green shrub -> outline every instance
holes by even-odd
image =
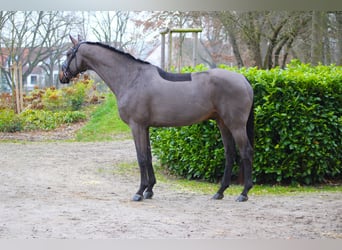
[[[84,104],[94,103],[98,103],[101,98],[93,82],[89,77],[85,75],[83,80],[79,80],[75,83],[60,89],[53,87],[42,89],[36,88],[27,95],[25,95],[24,102],[25,109],[22,113],[18,115],[13,111],[8,108],[4,108],[0,109],[0,132],[11,132],[33,130],[49,130],[54,129],[65,123],[71,123],[86,119],[86,116],[84,112],[79,111]],[[2,98],[7,100],[11,98],[11,94],[2,95]]]
[[[95,103],[102,99],[100,95],[96,90],[96,85],[93,84],[93,81],[88,79],[81,80],[57,90],[55,87],[52,87],[44,89],[35,89],[31,92],[25,98],[25,102],[26,106],[30,109],[41,109],[53,111],[60,111],[64,110],[71,111],[81,110],[82,105],[90,103]]]
[[[60,111],[56,112],[41,110],[35,110],[27,109],[18,115],[12,110],[0,110],[0,132],[15,132],[19,131],[42,130],[49,130],[54,129],[63,124],[76,122],[81,121],[86,119],[85,113],[80,111]]]
[[[44,110],[48,110],[53,111],[63,110],[67,109],[68,104],[64,97],[63,98],[62,91],[60,90],[55,89],[57,88],[51,87],[45,90],[42,95],[42,102],[44,109]]]
[[[20,120],[16,115],[14,111],[10,109],[3,109],[1,110],[0,111],[0,132],[16,132],[21,130],[22,128],[22,124]]]
[[[220,67],[240,72],[246,76],[253,86],[255,97],[255,144],[253,173],[254,183],[316,184],[332,178],[341,178],[341,169],[342,155],[339,150],[341,146],[342,118],[342,72],[341,67],[333,66],[313,66],[294,61],[288,65],[286,71],[278,68],[270,70],[259,70],[255,68],[241,69],[232,68],[222,65]],[[189,178],[196,178],[212,181],[222,176],[223,166],[223,150],[219,132],[211,121],[197,125],[180,128],[154,129],[151,133],[153,154],[174,173]],[[187,72],[197,70],[186,68]]]
[[[87,91],[91,85],[90,84],[86,84],[83,82],[77,82],[71,87],[67,87],[70,88],[65,90],[67,91],[64,91],[66,101],[69,101],[71,109],[72,110],[79,110],[84,102],[85,102]]]
[[[47,110],[48,111],[42,110],[32,110],[28,109],[21,113],[19,116],[22,122],[23,130],[49,130],[54,129],[63,124],[67,123],[71,123],[79,121],[86,119],[86,115],[82,112],[78,111],[64,111],[54,112]]]

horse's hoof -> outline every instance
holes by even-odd
[[[134,201],[142,201],[143,200],[143,196],[139,194],[135,194],[132,199]]]
[[[144,194],[144,199],[152,199],[154,193],[151,191],[152,192],[148,191],[145,191]]]
[[[242,195],[238,196],[240,197],[236,197],[238,198],[234,201],[239,202],[244,202],[248,200],[248,196]]]
[[[219,200],[223,199],[224,195],[222,194],[217,193],[211,198],[215,200]]]

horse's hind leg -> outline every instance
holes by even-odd
[[[226,160],[225,166],[224,175],[219,189],[215,195],[214,194],[213,199],[222,199],[224,196],[224,192],[229,186],[231,181],[232,169],[236,154],[234,141],[231,133],[224,123],[221,119],[218,119],[217,122],[221,135],[224,146],[225,154],[225,162]]]
[[[245,128],[241,128],[239,129],[231,130],[233,136],[236,144],[239,150],[240,155],[241,159],[241,167],[243,168],[244,176],[244,188],[242,192],[238,198],[235,200],[241,202],[249,200],[248,199],[248,195],[247,195],[249,191],[252,187],[253,186],[252,179],[252,165],[253,153],[253,149],[251,145],[247,136],[247,133]]]

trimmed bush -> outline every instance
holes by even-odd
[[[220,134],[216,126],[216,122],[211,120],[198,124],[187,127],[159,128],[153,128],[152,130],[151,137],[153,154],[160,160],[162,164],[166,166],[171,173],[177,175],[190,179],[202,179],[211,181],[215,181],[222,176],[224,163],[224,150]]]
[[[308,64],[302,64],[297,61],[292,61],[285,70],[277,68],[270,70],[259,70],[255,68],[242,69],[230,68],[223,65],[219,67],[227,69],[237,71],[245,75],[253,86],[255,97],[255,149],[254,154],[253,177],[255,183],[308,184],[321,183],[328,179],[336,178],[341,179],[341,170],[342,154],[340,153],[342,130],[342,67],[334,66],[321,66],[313,67]],[[154,129],[151,136],[153,153],[160,161],[165,166],[174,173],[190,179],[201,179],[214,181],[222,176],[224,165],[223,148],[218,130],[213,120],[202,124],[179,128]],[[186,67],[187,72],[191,71]]]

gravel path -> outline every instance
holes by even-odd
[[[139,184],[139,173],[130,175],[120,172],[121,164],[136,163],[134,146],[131,140],[100,143],[32,142],[28,143],[0,143],[0,239],[17,239],[46,238],[62,239],[155,238],[212,238],[265,239],[273,238],[280,239],[303,239],[342,238],[342,193],[327,193],[305,194],[294,196],[251,196],[247,203],[236,203],[233,196],[226,196],[222,201],[212,201],[208,195],[178,191],[170,184],[156,183],[154,199],[137,203],[130,201]]]

